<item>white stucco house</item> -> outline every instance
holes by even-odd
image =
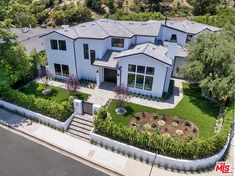
[[[98,87],[104,82],[113,82],[118,85],[123,84],[127,86],[131,92],[160,97],[164,94],[163,93],[168,91],[171,76],[179,77],[178,68],[184,64],[187,53],[186,45],[202,32],[211,31],[218,31],[219,28],[198,23],[187,20],[181,21],[149,21],[145,22],[127,21],[116,21],[104,19],[94,21],[80,24],[76,26],[63,29],[56,30],[42,36],[46,50],[49,71],[56,77],[66,79],[69,75],[73,75],[78,79],[86,79],[96,81]]]

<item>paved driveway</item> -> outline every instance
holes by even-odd
[[[0,175],[3,176],[74,176],[72,175],[79,176],[94,176],[105,175],[105,174],[79,162],[49,149],[11,132],[4,129],[0,127]]]

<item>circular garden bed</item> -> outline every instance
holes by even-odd
[[[154,113],[141,112],[139,113],[134,114],[130,122],[130,127],[139,129],[140,131],[144,131],[150,133],[157,133],[163,136],[172,137],[177,137],[183,139],[191,139],[195,138],[199,136],[199,131],[195,124],[194,124],[189,121],[170,116],[162,115]]]

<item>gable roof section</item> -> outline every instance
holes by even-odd
[[[180,21],[167,21],[166,25],[165,23],[162,24],[163,26],[171,28],[177,30],[187,33],[192,34],[197,34],[206,29],[210,30],[211,31],[215,32],[220,30],[221,29],[217,27],[204,24],[195,22],[193,21],[191,21],[187,19],[186,20]]]
[[[167,51],[168,51],[167,47],[160,45],[155,45],[151,43],[147,43],[143,44],[134,46],[130,49],[120,52],[121,53],[117,55],[116,58],[120,58],[134,55],[143,54],[159,61],[170,66],[172,66],[172,61],[171,59],[167,57]]]
[[[16,40],[22,44],[25,47],[26,51],[27,54],[31,54],[29,53],[34,49],[35,49],[39,52],[43,51],[46,48],[43,46],[43,42],[40,38],[41,35],[44,35],[50,33],[56,29],[44,28],[10,28],[9,31],[13,33],[17,36]]]

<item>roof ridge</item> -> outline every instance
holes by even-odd
[[[134,35],[135,35],[133,32],[120,23],[120,21],[117,21],[117,23],[123,27]]]
[[[76,30],[75,31],[75,26],[72,27],[72,28],[76,34],[77,36],[78,38],[79,36]]]
[[[107,31],[105,31],[105,30],[102,26],[97,23],[98,20],[93,21],[104,31],[108,36],[110,36]]]

